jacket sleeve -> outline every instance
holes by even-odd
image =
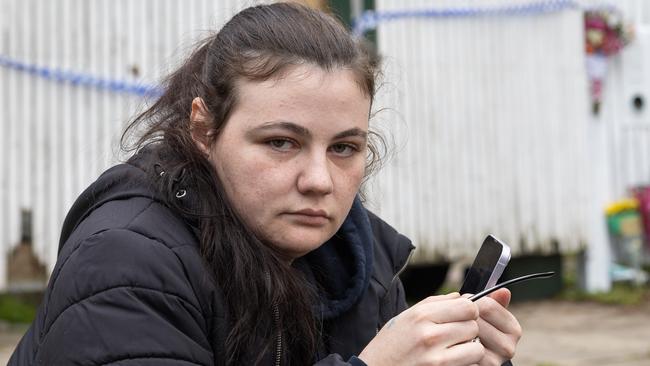
[[[205,317],[181,262],[172,249],[163,243],[126,229],[111,229],[82,240],[65,258],[60,258],[46,294],[39,346],[35,357],[37,365],[61,365],[82,364],[107,365],[213,365],[212,349],[208,340]]]
[[[383,300],[384,303],[381,307],[381,312],[380,317],[382,318],[381,323],[382,326],[392,318],[408,308],[408,305],[405,299],[405,292],[401,280],[396,276],[395,279]],[[314,365],[315,366],[367,366],[362,360],[354,356],[353,356],[345,362],[339,354],[331,354]]]
[[[395,312],[393,316],[395,316],[399,314],[405,310],[409,307],[408,303],[406,301],[405,295],[405,291],[403,285],[401,281],[398,276],[394,285],[395,289],[396,296],[395,294]]]
[[[347,362],[342,359],[340,355],[336,354],[332,354],[318,362],[313,366],[368,366],[363,361],[353,355]]]

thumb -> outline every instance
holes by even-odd
[[[488,296],[492,298],[500,304],[505,308],[507,308],[510,302],[511,298],[511,294],[510,290],[506,288],[503,288],[496,291],[489,295]]]

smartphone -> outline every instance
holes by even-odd
[[[472,265],[469,269],[460,290],[461,295],[469,293],[475,294],[489,287],[493,287],[501,276],[509,261],[511,256],[509,246],[504,243],[492,235],[488,235],[485,239]]]

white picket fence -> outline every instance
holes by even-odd
[[[386,74],[376,108],[388,107],[372,121],[377,128],[386,130],[395,142],[394,157],[369,185],[370,206],[418,244],[417,260],[423,261],[472,255],[484,234],[493,233],[510,243],[516,254],[554,250],[553,243],[558,242],[562,251],[572,251],[585,243],[590,194],[588,132],[590,120],[584,61],[581,12],[575,9],[542,15],[480,18],[419,19],[401,20],[378,25],[379,50],[386,63]],[[0,66],[0,120],[2,124],[0,167],[0,245],[5,254],[19,241],[21,209],[33,212],[33,242],[36,253],[51,269],[55,261],[61,222],[76,196],[106,168],[120,159],[117,143],[123,126],[144,103],[138,96],[61,83]],[[111,79],[154,83],[180,60],[193,42],[208,30],[214,29],[237,10],[255,1],[157,0],[0,0],[0,32],[8,36],[0,38],[0,54],[41,66],[66,69]],[[638,142],[633,149],[622,131],[611,149],[618,149],[610,174],[620,187],[631,184],[625,174],[634,175],[634,183],[650,182],[650,172],[630,163],[622,174],[622,156],[644,156],[650,139],[632,135]],[[377,11],[396,9],[495,6],[514,3],[506,0],[461,1],[402,1],[376,0]],[[613,90],[630,83],[617,75],[628,68],[614,64],[609,82]],[[608,99],[601,119],[616,119],[615,102]],[[5,286],[5,256],[0,256],[0,289]],[[646,117],[637,117],[638,130],[648,131]],[[648,8],[643,1],[625,1],[625,6]],[[646,57],[649,47],[639,51]]]

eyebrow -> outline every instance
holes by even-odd
[[[306,128],[297,124],[291,122],[279,121],[273,121],[271,122],[267,122],[260,126],[253,129],[252,131],[260,131],[274,129],[284,129],[289,130],[294,133],[303,136],[308,137],[312,136],[311,135],[310,131]]]
[[[335,135],[335,139],[339,139],[347,137],[360,137],[364,139],[365,140],[366,139],[368,134],[367,132],[355,127],[351,129],[343,131]]]
[[[268,122],[250,131],[251,132],[263,130],[278,129],[284,129],[289,130],[294,133],[301,136],[308,137],[308,138],[312,136],[311,132],[306,128],[295,123],[283,121],[271,121],[273,122]],[[334,139],[339,139],[349,137],[360,137],[366,139],[368,133],[356,127],[337,133],[334,137]]]

